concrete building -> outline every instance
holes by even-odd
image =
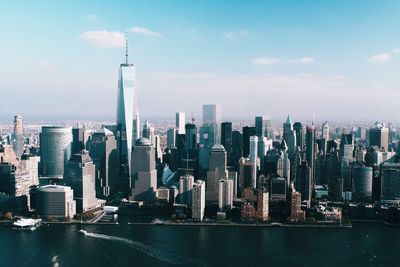
[[[185,134],[185,113],[183,112],[177,112],[176,115],[176,121],[175,126],[178,132],[178,134]]]
[[[191,175],[183,175],[185,176],[181,176],[179,182],[179,193],[180,203],[183,204],[190,206],[192,202],[192,192],[194,181],[194,177]]]
[[[219,181],[228,177],[227,164],[227,155],[225,150],[222,145],[214,145],[211,150],[209,157],[209,168],[207,174],[207,178],[206,197],[207,201],[218,201],[219,187]]]
[[[117,145],[116,140],[112,132],[105,128],[103,128],[93,133],[92,138],[89,143],[89,154],[93,161],[95,165],[96,169],[96,175],[95,179],[96,183],[96,195],[98,198],[105,199],[110,195],[117,192],[119,184],[118,156]]]
[[[388,149],[389,135],[389,131],[387,127],[382,123],[376,122],[374,126],[369,130],[369,145],[372,146],[376,146],[380,148],[383,148],[387,153]]]
[[[372,187],[373,169],[372,167],[368,167],[364,165],[360,164],[356,165],[353,165],[351,169],[352,187],[352,196],[354,201],[360,201],[362,202],[367,201],[371,201],[372,199]]]
[[[157,184],[157,173],[155,159],[155,153],[154,148],[149,139],[142,137],[137,140],[132,150],[132,157],[131,155],[132,163],[132,173],[130,187],[130,200],[145,201],[151,203],[155,201],[156,196]]]
[[[199,180],[198,180],[193,184],[192,195],[192,219],[198,221],[202,221],[204,217],[205,205],[205,187],[206,189],[205,181]]]
[[[381,200],[382,202],[391,201],[400,201],[400,163],[392,163],[386,162],[381,164]]]
[[[72,218],[76,213],[76,206],[74,198],[74,194],[73,190],[69,187],[65,186],[53,185],[47,185],[38,188],[36,195],[36,207],[38,215],[42,217],[49,218],[51,217],[56,218]]]
[[[227,179],[221,179],[219,182],[219,194],[218,205],[220,210],[228,210],[232,209],[233,203],[233,194],[234,188],[233,190],[234,185],[233,180]]]
[[[264,221],[262,222],[268,221],[269,217],[269,193],[261,190],[261,191],[258,192],[257,201],[257,219],[260,221]]]
[[[21,115],[16,115],[14,118],[14,130],[12,136],[12,143],[13,149],[17,157],[20,158],[24,152],[24,143],[23,128],[23,124],[22,120],[23,120]]]
[[[66,164],[70,158],[72,154],[72,127],[44,126],[43,125],[40,135],[40,163],[39,172],[40,176],[45,177],[56,179],[62,179],[64,174],[64,169]]]
[[[81,213],[87,211],[94,208],[98,207],[100,204],[96,197],[95,172],[95,166],[87,151],[83,150],[82,152],[74,154],[67,163],[64,175],[64,180],[65,184],[71,187],[74,192],[74,199],[76,202],[76,212]]]

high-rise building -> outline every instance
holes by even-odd
[[[197,180],[193,185],[192,194],[192,219],[196,221],[202,221],[204,217],[205,205],[205,186],[206,188],[205,182],[201,180]]]
[[[386,152],[388,151],[389,133],[388,128],[386,128],[384,124],[376,122],[374,126],[369,130],[369,142],[370,146],[377,146],[380,148],[384,148]]]
[[[155,142],[154,144],[155,133],[155,130],[153,126],[151,126],[148,120],[146,120],[143,126],[142,132],[142,136],[145,138],[149,139],[154,146]]]
[[[20,158],[23,153],[24,153],[24,144],[23,127],[22,116],[20,115],[16,115],[14,118],[14,130],[12,136],[12,143],[13,149],[17,157]]]
[[[272,131],[271,124],[271,120],[270,116],[256,116],[255,119],[255,131],[254,135],[256,135],[260,138],[264,137],[271,138],[271,129]],[[248,156],[246,155],[245,155],[243,156]]]
[[[136,142],[132,150],[132,161],[131,165],[132,167],[132,171],[130,185],[130,194],[129,199],[139,201],[144,201],[150,203],[154,202],[156,194],[157,186],[157,173],[155,159],[155,153],[154,148],[149,139],[142,137],[140,137]]]
[[[120,170],[120,174],[124,179],[126,183],[125,183],[124,187],[128,185],[131,174],[131,157],[133,145],[140,136],[139,119],[139,114],[137,106],[137,101],[135,83],[136,70],[133,64],[128,63],[128,53],[126,48],[126,62],[121,64],[119,69],[118,86],[117,109],[116,116],[117,128],[117,147],[119,151],[119,157],[121,169]]]
[[[292,187],[291,198],[291,220],[294,221],[304,221],[305,219],[305,212],[301,210],[301,206],[302,196],[300,192],[298,192],[293,188]]]
[[[254,185],[256,182],[256,177],[255,175],[257,166],[247,158],[240,158],[239,161],[239,191],[243,194],[244,189],[249,187],[255,189]]]
[[[310,126],[306,126],[306,149],[305,158],[307,162],[311,172],[311,182],[314,183],[315,165],[315,138],[315,130],[314,125]],[[302,194],[303,196],[303,192],[301,192]]]
[[[95,166],[87,151],[83,150],[81,153],[77,153],[72,155],[66,166],[64,176],[64,180],[65,184],[69,186],[73,189],[74,193],[74,199],[76,202],[76,211],[79,213],[98,207],[99,203],[96,197],[95,173],[96,171]]]
[[[233,204],[233,197],[234,185],[233,180],[227,179],[221,179],[219,182],[219,194],[218,201],[219,209],[222,210],[229,210],[232,208]]]
[[[189,123],[185,125],[185,147],[187,150],[191,150],[196,148],[197,140],[197,129],[195,124],[191,124]]]
[[[206,197],[207,201],[218,201],[219,185],[219,180],[224,179],[228,177],[227,164],[227,157],[225,149],[222,145],[214,145],[211,150],[209,157],[209,168],[207,174],[207,180]]]
[[[300,165],[298,166],[297,171],[295,185],[296,191],[300,192],[301,194],[302,200],[308,201],[307,202],[308,206],[311,204],[312,190],[311,168],[308,166],[308,162],[306,161],[302,161]]]
[[[44,126],[43,125],[40,135],[40,169],[39,167],[40,176],[52,178],[57,179],[62,179],[64,174],[64,169],[66,164],[71,157],[72,135],[72,127]]]
[[[117,192],[119,184],[118,167],[118,154],[115,137],[112,132],[105,128],[101,128],[101,129],[93,133],[92,138],[89,143],[89,153],[95,165],[96,169],[96,194],[98,198],[104,199],[110,195]]]
[[[171,128],[167,130],[167,148],[170,149],[174,147],[175,147],[176,137],[176,135],[177,129],[173,128]]]
[[[322,125],[322,133],[321,137],[327,141],[331,140],[330,139],[329,126],[327,121],[325,121]]]
[[[192,203],[192,192],[194,181],[194,177],[191,175],[183,175],[185,176],[181,176],[179,182],[179,193],[180,203],[183,204],[190,206]]]
[[[221,134],[220,127],[222,119],[222,109],[220,105],[214,104],[210,104],[206,105],[203,105],[203,127],[206,126],[209,128],[208,134],[209,134],[211,148],[213,144],[220,144],[221,142]]]
[[[305,139],[305,135],[304,133],[305,131],[303,125],[302,126],[301,122],[295,122],[293,125],[294,133],[295,131],[296,141],[296,146],[300,148],[300,151],[302,151],[304,147],[303,147],[305,142],[304,139]]]
[[[381,164],[381,201],[395,201],[399,202],[400,200],[400,163],[392,163],[386,162]]]
[[[223,122],[221,125],[221,143],[224,147],[227,153],[228,158],[228,162],[230,163],[232,151],[232,122]]]
[[[47,185],[38,188],[36,195],[36,209],[39,216],[47,218],[72,218],[76,213],[76,203],[74,199],[74,192],[71,188],[67,186],[53,185]]]
[[[371,201],[372,199],[372,191],[373,173],[373,169],[372,167],[368,167],[362,164],[356,164],[358,165],[353,165],[351,169],[352,189],[352,197],[354,201]]]
[[[83,128],[78,126],[78,127],[72,129],[73,140],[72,143],[72,154],[75,154],[80,152],[85,149],[89,138],[89,131]]]
[[[248,157],[250,152],[250,136],[255,136],[256,134],[256,128],[254,127],[247,126],[243,127],[243,133],[242,137],[243,137],[242,145],[243,151],[242,156],[244,157]]]
[[[183,112],[177,112],[176,115],[176,122],[175,126],[178,132],[178,134],[185,134],[185,113]]]
[[[250,147],[249,156],[250,162],[257,168],[253,168],[253,172],[252,177],[258,178],[257,177],[257,173],[258,169],[257,162],[258,156],[257,158],[258,152],[258,137],[256,136],[251,136],[250,139]],[[252,180],[252,188],[256,188],[256,180]]]
[[[296,136],[293,128],[293,124],[291,119],[290,116],[288,116],[286,121],[283,125],[283,137],[288,147],[288,151],[289,157],[291,160],[294,160],[296,149]]]
[[[258,193],[257,200],[257,219],[261,221],[267,221],[269,217],[269,193],[265,191],[260,190]]]

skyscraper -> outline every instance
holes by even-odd
[[[209,128],[209,137],[212,141],[210,143],[211,147],[215,144],[220,144],[221,142],[221,136],[220,127],[222,119],[222,109],[220,105],[216,104],[210,104],[206,105],[203,105],[203,126],[208,126]]]
[[[195,148],[196,147],[197,139],[197,129],[195,124],[191,124],[189,123],[185,125],[185,147],[187,150],[191,150]]]
[[[116,141],[114,136],[112,132],[105,128],[103,128],[93,133],[93,134],[89,144],[89,153],[91,158],[92,158],[96,168],[96,187],[97,197],[104,199],[111,194],[117,192],[118,186],[118,158],[116,146]]]
[[[258,166],[257,167],[258,151],[258,137],[256,136],[250,136],[250,147],[249,158],[254,167],[252,170],[253,172],[252,176],[253,178],[251,182],[252,184],[252,188],[256,188],[256,182]]]
[[[295,131],[296,141],[296,146],[300,148],[300,152],[301,151],[303,150],[304,142],[304,129],[301,123],[302,122],[295,122],[293,125],[294,133]]]
[[[14,118],[14,130],[12,136],[12,143],[13,149],[17,157],[20,158],[24,151],[24,146],[23,127],[22,116],[20,115],[16,115]]]
[[[178,134],[185,134],[185,113],[183,112],[177,112],[176,115],[176,124],[175,126],[178,132]]]
[[[322,126],[322,138],[323,138],[327,141],[329,141],[330,135],[329,130],[329,126],[327,121],[325,121]]]
[[[256,128],[254,127],[245,126],[244,128],[243,126],[243,130],[242,139],[243,137],[242,146],[243,150],[242,155],[244,157],[248,157],[250,152],[250,136],[252,136],[256,135]]]
[[[119,70],[118,86],[117,109],[117,119],[116,117],[117,125],[117,146],[119,151],[119,155],[121,170],[121,176],[125,178],[127,186],[131,172],[131,160],[132,146],[140,136],[140,129],[138,129],[139,121],[135,85],[135,74],[136,76],[135,68],[133,64],[128,63],[128,50],[126,45],[126,62],[121,64]]]
[[[256,116],[255,119],[255,136],[256,134],[259,138],[266,137],[271,138],[271,120],[270,116]]]
[[[234,185],[233,180],[227,179],[221,179],[219,182],[219,190],[218,201],[219,209],[222,210],[229,210],[232,208],[233,204],[233,195]]]
[[[374,126],[369,130],[369,142],[370,146],[377,146],[386,150],[384,151],[388,151],[389,134],[388,127],[387,129],[383,123],[376,122]]]
[[[43,126],[40,135],[40,175],[43,177],[47,177],[51,178],[62,179],[64,174],[64,168],[71,156],[72,136],[72,127]]]
[[[74,195],[74,199],[76,202],[76,212],[83,212],[91,209],[96,207],[99,203],[96,198],[95,181],[95,166],[87,151],[83,150],[82,152],[74,154],[67,163],[64,176],[64,180],[65,184],[69,186],[73,189]]]
[[[290,116],[288,116],[286,121],[283,125],[283,136],[286,143],[288,147],[288,153],[290,160],[294,160],[296,149],[296,136],[293,128],[293,124],[291,119]]]
[[[194,177],[191,175],[183,175],[185,176],[181,176],[179,180],[179,194],[180,202],[181,204],[185,204],[189,206],[192,204],[192,192],[194,181]]]
[[[314,125],[310,126],[306,126],[306,153],[305,158],[307,162],[311,172],[311,179],[312,183],[314,183],[314,179],[315,169],[314,171],[315,165],[315,130]],[[301,192],[303,196],[304,198],[304,196],[303,192]]]
[[[147,138],[141,137],[136,142],[132,150],[132,171],[130,185],[130,199],[140,201],[145,201],[150,203],[154,202],[157,188],[157,173],[155,159],[155,153],[154,148],[150,141]]]
[[[205,186],[206,188],[205,182],[201,180],[197,180],[193,185],[192,194],[192,219],[198,221],[202,221],[204,217],[205,203]]]
[[[221,125],[221,143],[224,147],[227,153],[228,157],[228,162],[230,162],[230,157],[232,153],[232,122],[223,122]]]
[[[218,201],[218,184],[220,179],[224,179],[228,177],[227,166],[227,157],[225,149],[222,145],[214,145],[210,153],[209,158],[209,168],[207,174],[207,182],[206,195],[207,201]]]

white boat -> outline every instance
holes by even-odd
[[[12,229],[15,230],[28,230],[32,231],[37,229],[40,225],[41,221],[41,219],[30,219],[22,218],[17,221],[13,223],[13,225]]]
[[[80,229],[79,232],[80,234],[84,235],[88,234],[86,233],[88,232],[82,229]]]
[[[162,220],[158,218],[156,218],[150,223],[157,225],[161,225],[165,224],[165,221]]]

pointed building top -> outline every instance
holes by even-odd
[[[128,65],[128,39],[127,32],[125,33],[126,45],[126,55],[125,53],[126,61],[126,65]]]
[[[286,124],[292,124],[292,121],[290,116],[289,114],[286,120]]]

